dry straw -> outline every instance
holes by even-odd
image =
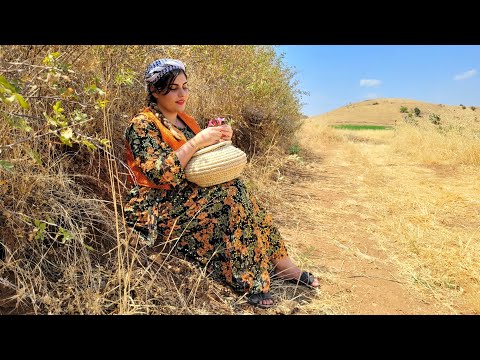
[[[247,162],[246,155],[242,150],[232,145],[232,141],[226,141],[211,145],[197,151],[188,163],[185,169],[186,179],[202,187],[206,187],[216,185],[237,178],[243,170]]]

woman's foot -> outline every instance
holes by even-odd
[[[256,293],[258,294],[254,294],[248,295],[247,300],[249,304],[262,308],[268,308],[272,307],[274,303],[272,297],[270,293]]]
[[[275,271],[276,275],[282,279],[287,280],[293,281],[313,287],[317,287],[320,285],[317,279],[311,274],[307,272],[304,272],[297,267],[291,260],[289,257],[281,259],[272,261],[275,267]]]

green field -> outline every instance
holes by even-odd
[[[331,125],[332,127],[337,129],[354,130],[391,130],[394,128],[391,126],[371,125]]]

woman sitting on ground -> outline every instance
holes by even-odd
[[[270,215],[247,190],[240,178],[209,187],[201,187],[186,180],[184,170],[192,155],[199,149],[223,141],[232,140],[233,130],[228,124],[201,129],[194,119],[184,112],[189,95],[185,66],[181,61],[172,59],[158,59],[148,66],[145,75],[148,107],[133,117],[125,132],[128,162],[133,174],[135,182],[127,198],[125,213],[127,223],[151,244],[169,239],[176,239],[175,248],[208,270],[214,277],[231,285],[238,292],[247,293],[248,303],[265,308],[274,305],[270,290],[271,272],[280,278],[314,287],[319,286],[319,282],[312,274],[300,270],[289,257],[282,238]]]

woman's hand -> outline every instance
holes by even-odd
[[[220,142],[225,141],[231,140],[233,131],[230,125],[221,125],[215,126],[208,127],[204,129],[197,134],[185,144],[175,151],[180,162],[182,167],[185,168],[188,162],[196,151],[204,147],[215,144]]]
[[[231,126],[227,124],[219,126],[222,132],[221,140],[226,141],[231,140],[233,135],[233,130]]]
[[[199,132],[193,139],[195,144],[198,149],[224,141],[231,140],[233,133],[233,131],[230,125],[223,125],[217,126],[208,127]]]

